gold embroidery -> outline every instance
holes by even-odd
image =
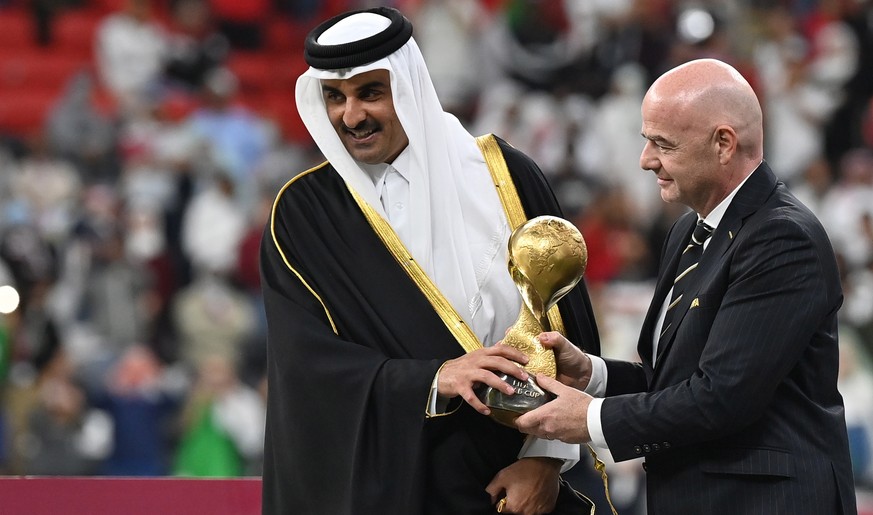
[[[426,297],[443,322],[466,352],[471,352],[483,347],[481,343],[469,327],[458,314],[453,307],[410,254],[392,228],[360,195],[349,186],[349,190],[364,214],[366,219],[390,252]]]
[[[321,298],[305,280],[302,276],[289,262],[278,242],[275,230],[275,220],[276,210],[279,200],[286,189],[293,183],[300,178],[323,167],[329,163],[325,162],[321,164],[303,172],[288,181],[278,193],[271,209],[270,230],[274,244],[285,264],[291,271],[303,284],[306,288],[318,301],[322,306],[334,333],[338,335],[338,330],[328,309],[324,302]]]

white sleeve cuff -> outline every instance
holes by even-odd
[[[600,356],[589,355],[592,367],[592,374],[588,385],[584,390],[584,392],[592,396],[601,398],[605,396],[608,372],[605,361]]]
[[[449,399],[442,397],[438,394],[438,382],[440,369],[436,373],[432,382],[427,404],[426,413],[427,416],[433,416],[442,415],[446,413],[449,403]]]
[[[590,403],[588,407],[587,418],[587,424],[592,446],[601,449],[608,449],[607,443],[602,429],[601,418],[601,411],[603,400],[602,398],[594,398]]]
[[[565,460],[561,470],[562,473],[573,467],[580,459],[580,446],[577,444],[571,444],[555,440],[549,440],[528,436],[525,441],[519,453],[518,458],[531,457],[547,457]]]

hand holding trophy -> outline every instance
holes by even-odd
[[[504,338],[503,344],[518,348],[530,358],[525,368],[532,376],[525,382],[503,373],[500,377],[515,388],[515,395],[509,395],[490,387],[482,387],[477,392],[479,399],[491,409],[491,415],[497,422],[512,427],[516,417],[551,400],[548,394],[537,385],[532,375],[539,373],[556,377],[556,365],[554,351],[544,348],[536,339],[541,332],[555,330],[548,314],[549,310],[581,280],[587,263],[587,249],[580,231],[569,221],[553,216],[538,216],[517,227],[508,240],[508,269],[521,294],[523,301],[518,318]]]

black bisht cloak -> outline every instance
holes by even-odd
[[[498,471],[515,461],[525,436],[473,411],[465,402],[452,414],[429,418],[424,414],[432,379],[442,363],[465,353],[419,289],[401,268],[368,223],[340,176],[327,162],[294,178],[279,194],[261,246],[262,284],[268,322],[268,409],[263,480],[263,514],[463,514],[494,513],[494,506],[484,489]],[[562,214],[553,193],[535,162],[497,138],[527,217]],[[558,303],[568,338],[592,354],[599,354],[599,339],[586,287],[582,282]],[[578,503],[569,509],[560,508],[569,497],[563,490],[555,513],[581,513]]]

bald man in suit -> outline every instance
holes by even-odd
[[[763,158],[762,111],[753,89],[734,68],[718,60],[704,59],[682,64],[659,77],[647,92],[642,105],[644,147],[640,167],[654,173],[664,201],[682,203],[693,210],[675,222],[662,250],[658,283],[637,344],[641,362],[621,362],[587,355],[556,333],[543,333],[541,342],[557,351],[558,380],[538,376],[539,385],[559,396],[554,401],[517,419],[520,430],[542,437],[606,446],[617,461],[645,457],[648,514],[854,514],[856,509],[842,398],[837,390],[838,357],[837,314],[843,300],[836,262],[828,237],[818,220],[778,181]],[[690,264],[679,265],[682,253],[702,242],[702,253]],[[695,242],[690,238],[699,220],[710,229]]]

